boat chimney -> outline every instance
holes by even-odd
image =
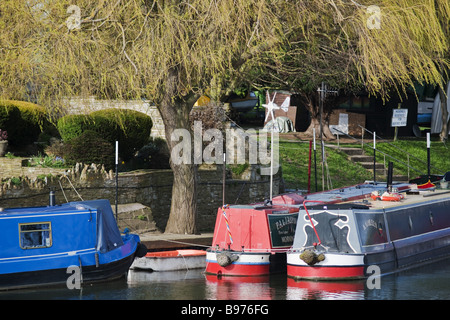
[[[53,187],[50,188],[49,199],[49,206],[55,206],[56,204],[55,191]]]

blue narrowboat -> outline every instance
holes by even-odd
[[[39,286],[60,285],[69,285],[72,281],[80,283],[88,283],[119,278],[126,274],[135,257],[145,255],[147,250],[140,242],[139,236],[134,234],[121,234],[119,230],[110,204],[108,200],[92,200],[53,205],[51,201],[49,206],[4,209],[0,209],[0,243],[0,290],[5,290]]]

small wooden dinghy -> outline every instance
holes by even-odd
[[[189,249],[185,249],[181,250],[177,250],[154,252],[149,252],[143,257],[135,259],[131,268],[133,269],[153,271],[163,271],[186,270],[201,268],[205,268],[206,264],[206,251]]]

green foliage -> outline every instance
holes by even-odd
[[[229,169],[230,167],[234,177],[235,176],[240,177],[249,167],[249,163],[245,162],[247,163],[241,164],[237,164],[229,165]]]
[[[58,129],[63,141],[70,142],[75,138],[80,137],[86,130],[90,130],[96,132],[98,136],[105,140],[113,146],[115,145],[115,141],[119,141],[119,155],[124,160],[128,160],[132,158],[134,154],[148,142],[152,126],[152,121],[150,117],[138,111],[130,110],[107,109],[94,112],[88,115],[69,115],[62,118],[58,121]]]
[[[68,167],[65,163],[63,159],[59,157],[50,156],[46,155],[48,156],[41,156],[33,157],[29,163],[28,162],[28,166],[32,167],[34,166],[38,166],[50,168],[64,168]]]
[[[55,133],[56,131],[46,116],[45,109],[38,105],[29,102],[8,100],[0,100],[0,129],[8,131],[8,141],[10,146],[18,147],[27,145],[37,141],[41,132]]]
[[[151,138],[148,144],[147,144],[138,151],[134,159],[134,166],[141,168],[162,169],[166,169],[170,168],[169,161],[170,154],[169,153],[166,141],[160,138]]]
[[[61,137],[63,141],[68,142],[74,138],[78,137],[85,131],[91,129],[92,120],[90,116],[84,115],[69,115],[59,119],[57,123],[57,128]]]
[[[67,165],[73,165],[79,162],[89,164],[93,163],[105,165],[106,170],[113,168],[115,155],[113,145],[109,142],[99,136],[97,132],[91,130],[87,130],[82,134],[66,143],[65,159]]]
[[[111,109],[106,109],[91,113],[93,120],[93,125],[94,131],[98,132],[102,138],[112,143],[119,140],[119,154],[123,160],[130,160],[137,151],[149,142],[152,125],[151,117],[143,113],[136,111],[127,109],[123,110]]]

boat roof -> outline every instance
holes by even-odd
[[[93,211],[97,212],[97,250],[104,253],[123,245],[123,241],[120,234],[109,200],[89,200],[85,201],[71,202],[59,205],[51,206],[14,208],[4,209],[0,214],[0,219],[15,219],[19,220],[24,217],[44,216],[51,216],[68,214],[85,213],[89,211]]]
[[[399,201],[386,201],[372,200],[371,198],[368,204],[371,209],[382,209],[393,208],[398,206],[411,205],[432,201],[444,199],[450,199],[450,190],[440,189],[436,189],[434,190],[424,191],[409,193],[405,194],[405,197]]]
[[[0,216],[15,215],[21,215],[50,214],[59,214],[74,212],[78,211],[97,210],[101,208],[105,208],[106,202],[109,206],[109,200],[93,200],[91,201],[82,201],[65,203],[60,205],[50,206],[28,207],[2,208],[1,208],[0,212]]]
[[[309,207],[334,204],[360,204],[374,208],[385,208],[412,203],[428,201],[448,197],[450,198],[450,190],[433,189],[431,190],[418,191],[417,185],[408,183],[393,183],[392,188],[393,192],[398,192],[404,194],[404,198],[400,201],[375,201],[370,198],[371,194],[376,191],[381,195],[388,190],[388,185],[384,182],[379,182],[375,183],[371,181],[364,182],[366,183],[336,189],[323,191],[314,193],[304,194],[298,193],[303,196],[305,200],[305,204]],[[238,209],[273,209],[277,207],[303,207],[303,204],[291,205],[279,203],[272,206],[261,203],[240,205],[230,205],[230,207]],[[370,200],[363,203],[360,201],[368,199]],[[287,194],[298,194],[295,192]]]
[[[361,199],[375,191],[382,193],[388,189],[387,183],[375,183],[371,182],[347,187],[309,194],[305,195],[306,201],[320,201],[325,203],[344,202],[348,200],[358,199],[359,198]],[[393,185],[393,188],[402,191],[406,191],[410,190],[410,184],[406,183],[398,183]]]

